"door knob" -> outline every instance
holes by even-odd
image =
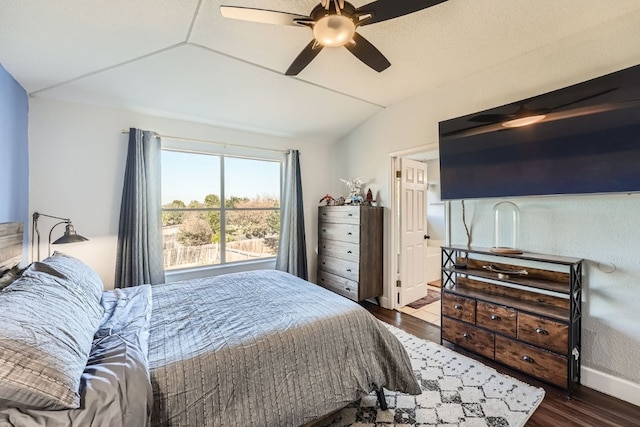
[[[430,239],[430,235],[424,235],[424,239],[427,240],[425,239]]]

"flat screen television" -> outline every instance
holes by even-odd
[[[640,192],[640,65],[633,67],[555,91],[488,110],[445,121],[439,123],[439,142],[441,199],[445,200],[546,195],[623,192]],[[540,121],[519,127],[523,120]]]

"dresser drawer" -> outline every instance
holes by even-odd
[[[503,306],[487,303],[478,300],[476,308],[476,324],[483,327],[508,336],[516,337],[517,329],[517,310]]]
[[[528,374],[564,388],[568,385],[567,358],[529,345],[496,335],[495,340],[495,360],[505,364]]]
[[[336,206],[331,207],[327,207],[319,209],[319,216],[318,223],[333,223],[356,224],[360,223],[360,207]]]
[[[318,266],[319,270],[328,272],[341,277],[351,280],[355,282],[359,282],[359,265],[358,263],[331,257],[324,255],[318,255]]]
[[[354,243],[325,239],[320,239],[318,243],[318,253],[320,256],[324,255],[336,258],[338,258],[354,262],[359,262],[360,250],[359,245]]]
[[[442,338],[455,344],[491,359],[494,359],[494,334],[463,322],[457,321],[443,316],[442,321]]]
[[[442,301],[442,314],[471,323],[475,323],[476,317],[476,301],[472,299],[467,298],[445,292]]]
[[[335,240],[359,244],[360,242],[360,226],[352,224],[339,224],[328,223],[324,224],[319,224],[318,233],[318,239],[326,239]]]
[[[568,325],[525,313],[520,312],[518,315],[518,328],[517,335],[520,340],[560,353],[566,354],[568,351]]]
[[[352,300],[357,301],[358,299],[358,283],[332,274],[321,270],[318,274],[318,284],[332,291]]]

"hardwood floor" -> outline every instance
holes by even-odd
[[[486,365],[491,366],[500,372],[519,379],[535,386],[543,387],[546,393],[543,401],[526,424],[527,427],[563,427],[567,426],[594,427],[625,427],[640,426],[640,408],[625,402],[580,385],[576,385],[572,398],[568,399],[564,390],[539,382],[491,361],[456,348],[456,351],[478,360]],[[416,318],[400,312],[382,308],[364,300],[361,304],[377,318],[420,338],[440,343],[440,329]]]

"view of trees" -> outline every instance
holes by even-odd
[[[257,196],[251,199],[233,196],[225,200],[225,217],[226,221],[225,234],[225,242],[236,242],[254,239],[262,239],[265,246],[275,253],[277,249],[280,226],[280,215],[278,210],[268,210],[279,207],[279,198],[264,196]],[[169,227],[173,229],[178,228],[175,238],[181,246],[198,246],[221,243],[221,213],[219,209],[221,205],[220,197],[214,194],[210,194],[205,197],[204,202],[192,201],[187,204],[179,199],[164,205],[162,214],[163,228]]]

